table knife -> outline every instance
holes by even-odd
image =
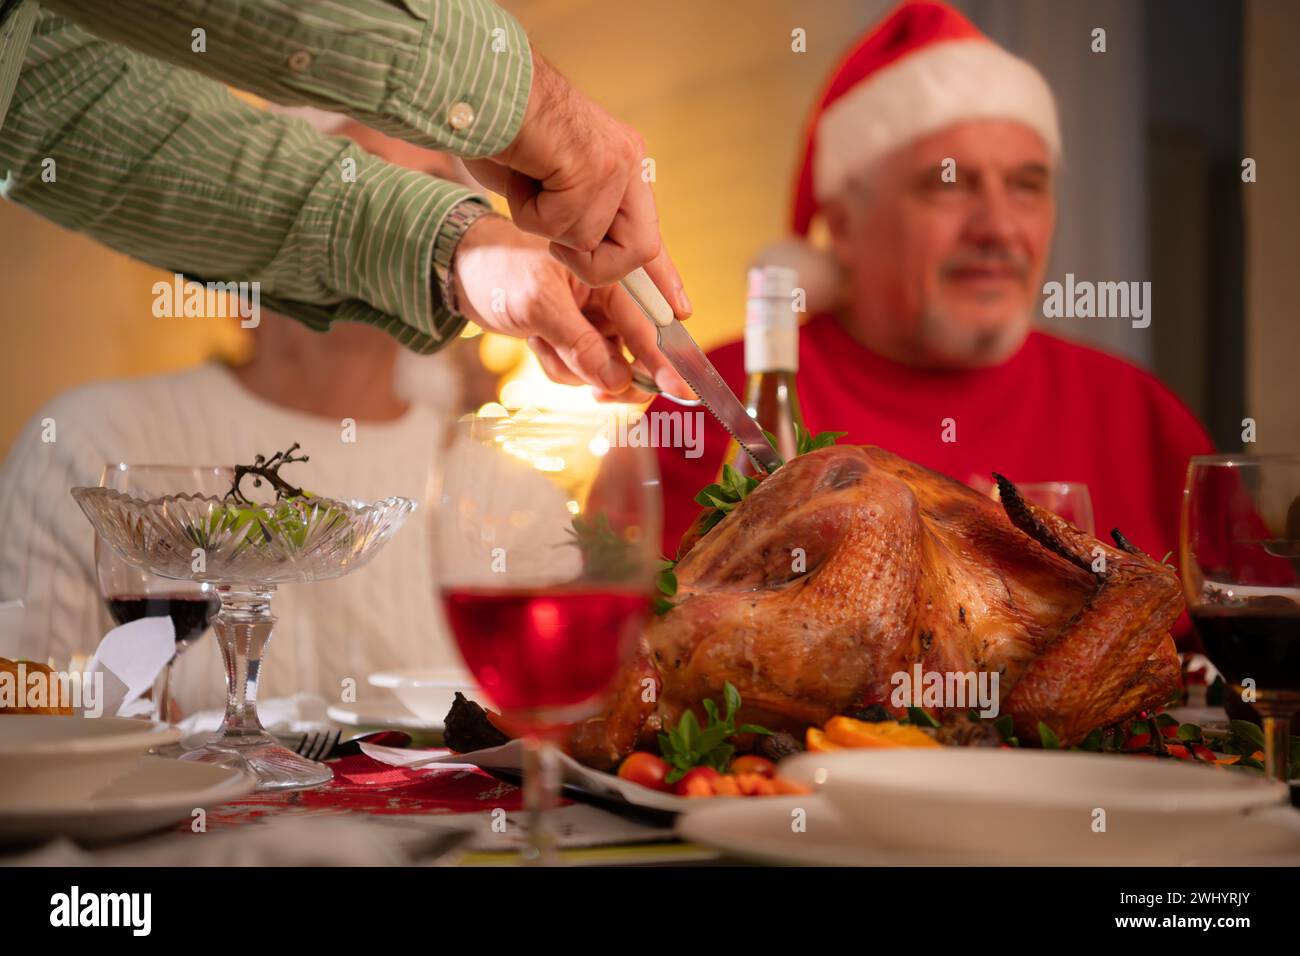
[[[705,406],[732,436],[758,468],[770,474],[784,463],[758,423],[728,386],[673,312],[666,300],[645,271],[639,268],[621,280],[622,286],[656,327],[659,348],[686,382],[691,386]]]

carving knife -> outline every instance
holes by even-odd
[[[686,382],[691,386],[705,406],[732,436],[758,468],[770,474],[784,462],[758,424],[735,394],[727,385],[682,324],[675,317],[669,304],[644,270],[639,268],[622,280],[622,286],[656,327],[659,348]]]

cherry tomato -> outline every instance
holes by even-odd
[[[744,755],[734,758],[729,768],[731,773],[736,774],[756,773],[768,777],[774,776],[775,770],[775,764],[769,759],[755,755]]]
[[[619,777],[642,785],[654,790],[668,791],[672,788],[665,782],[665,778],[670,769],[667,763],[655,754],[637,751],[629,755],[621,764],[618,771]]]
[[[677,795],[687,797],[710,797],[716,794],[714,781],[722,775],[714,769],[709,767],[696,767],[685,774],[677,783],[674,791]]]

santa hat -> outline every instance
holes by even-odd
[[[1034,67],[997,46],[954,9],[936,0],[916,0],[900,5],[847,52],[833,72],[808,121],[794,193],[791,227],[798,236],[806,236],[820,205],[880,159],[911,142],[961,122],[985,119],[1015,119],[1039,133],[1054,157],[1060,154],[1060,137],[1054,98],[1045,80]],[[767,250],[757,261],[771,261],[774,255],[787,259],[793,247],[787,241],[783,255]]]

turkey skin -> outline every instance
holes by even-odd
[[[1166,702],[1179,683],[1179,664],[1169,629],[1183,609],[1181,587],[1171,570],[1136,550],[1116,531],[1114,545],[1099,541],[1025,499],[1000,475],[1001,503],[875,446],[834,446],[794,458],[764,481],[708,533],[687,545],[676,567],[678,589],[672,609],[649,623],[607,701],[605,712],[574,729],[568,750],[588,765],[609,769],[635,748],[654,749],[654,735],[708,698],[721,701],[725,682],[733,683],[743,698],[740,720],[801,736],[807,727],[874,702],[888,703],[899,673],[997,673],[1000,713],[1012,716],[1019,739],[1037,741],[1040,720],[1068,747],[1092,731]]]

